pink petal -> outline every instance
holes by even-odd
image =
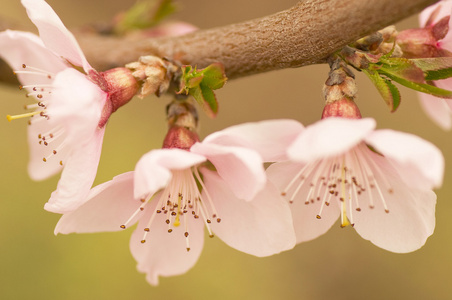
[[[212,143],[227,146],[235,146],[248,148],[257,151],[262,157],[264,161],[268,162],[281,160],[286,158],[286,149],[301,132],[304,128],[302,124],[294,120],[270,120],[258,122],[242,124],[230,127],[207,136],[202,143]]]
[[[215,167],[220,176],[228,185],[237,198],[246,200],[250,200],[254,198],[259,191],[263,189],[266,181],[265,174],[261,157],[256,151],[241,147],[231,147],[207,143],[196,143],[191,147],[190,151],[205,156]]]
[[[370,134],[365,140],[369,144],[391,161],[407,185],[420,189],[429,189],[441,186],[444,173],[444,158],[440,150],[431,143],[411,134],[399,132],[387,129],[388,130],[377,130]]]
[[[295,141],[288,149],[288,156],[294,160],[304,162],[313,161],[322,158],[329,157],[341,154],[354,147],[368,135],[375,128],[376,124],[375,120],[370,118],[360,119],[350,119],[329,117],[307,127],[298,137]]]
[[[55,139],[47,146],[43,144],[43,143],[39,136],[47,132],[56,132],[58,128],[52,128],[47,120],[43,119],[28,125],[28,142],[30,149],[29,155],[30,159],[28,165],[28,171],[32,180],[42,180],[62,171],[63,167],[60,163],[60,161],[66,162],[70,152],[71,152],[71,148],[62,146],[65,137]],[[57,155],[53,155],[53,150],[58,149]],[[46,162],[42,161],[46,157]]]
[[[74,36],[66,28],[52,8],[43,0],[22,0],[21,2],[26,9],[30,20],[35,24],[39,31],[40,36],[47,48],[54,52],[58,55],[69,61],[76,66],[82,66],[86,73],[92,68],[87,61],[83,53]]]
[[[437,3],[427,7],[419,14],[419,19],[420,27],[425,27],[425,26],[431,15],[439,5],[441,8],[438,14],[433,20],[433,24],[440,20],[443,17],[447,15],[447,10],[443,8],[445,8],[445,6],[449,6],[449,3],[446,1],[439,1]],[[450,16],[450,12],[449,10],[449,14]]]
[[[133,172],[129,172],[114,177],[112,180],[97,186],[91,190],[84,203],[75,211],[64,214],[60,219],[55,229],[55,234],[62,233],[62,234],[75,233],[87,233],[107,231],[116,231],[121,230],[120,226],[125,223],[128,219],[139,207],[141,203],[133,199]],[[134,224],[140,215],[139,214],[131,224]]]
[[[318,237],[327,232],[339,217],[340,211],[336,201],[332,201],[329,206],[324,205],[321,214],[321,201],[316,201],[306,205],[304,202],[312,200],[307,198],[310,186],[309,184],[305,184],[293,199],[293,203],[289,204],[292,214],[296,236],[297,243],[308,241]],[[280,191],[284,191],[292,179],[296,177],[304,165],[300,163],[288,162],[274,163],[266,170],[268,179],[275,184]],[[286,191],[285,197],[289,202],[296,188],[296,185]],[[316,218],[320,213],[321,219]]]
[[[50,95],[47,107],[47,113],[49,117],[49,124],[54,126],[63,125],[65,132],[66,138],[65,142],[72,145],[82,143],[93,135],[98,125],[104,105],[107,99],[107,93],[103,92],[98,86],[90,81],[86,76],[74,69],[70,68],[58,73],[53,83],[53,89]],[[47,96],[43,96],[43,101],[47,100]]]
[[[130,242],[130,248],[133,256],[137,262],[137,268],[139,272],[146,273],[146,278],[149,283],[153,285],[158,285],[158,276],[170,276],[183,274],[193,267],[200,255],[203,247],[204,241],[203,221],[200,219],[195,219],[191,217],[181,220],[182,225],[186,219],[189,234],[188,238],[190,251],[186,251],[187,245],[187,240],[184,234],[186,231],[185,226],[174,227],[172,232],[168,234],[168,226],[165,221],[167,217],[163,214],[156,214],[150,226],[148,224],[152,214],[155,213],[156,205],[159,199],[154,199],[146,208],[137,228],[132,235]],[[147,226],[150,230],[145,238],[146,242],[141,244]]]
[[[422,93],[419,93],[420,102],[421,106],[424,110],[428,117],[440,127],[445,130],[450,130],[452,127],[452,121],[451,117],[452,111],[447,104],[447,100],[443,99],[430,95]]]
[[[376,245],[387,250],[400,253],[410,252],[418,249],[425,244],[426,240],[433,232],[435,225],[435,212],[436,196],[432,191],[426,190],[422,191],[406,186],[397,173],[383,158],[374,153],[375,160],[380,160],[379,165],[383,170],[387,181],[391,183],[392,187],[392,193],[384,189],[381,190],[390,213],[386,213],[382,201],[374,201],[374,208],[372,209],[365,205],[361,205],[361,211],[353,213],[354,222],[356,231],[365,239],[369,240]],[[363,193],[360,198],[360,202],[365,203],[369,203],[368,193]],[[382,178],[378,174],[376,179],[381,182]]]
[[[267,183],[263,190],[257,194],[253,200],[248,202],[243,201],[235,197],[221,178],[214,172],[203,169],[204,181],[218,214],[221,219],[220,223],[213,221],[211,227],[214,233],[230,246],[240,251],[260,257],[272,255],[295,247],[295,235],[292,224],[291,212],[286,202],[281,198],[279,193],[271,183]]]
[[[0,33],[0,55],[10,66],[14,71],[24,71],[22,66],[23,64],[46,71],[50,75],[55,74],[67,68],[67,66],[62,59],[46,48],[39,37],[31,33],[25,32],[7,30]],[[50,84],[54,79],[46,76],[30,74],[17,74],[19,81],[24,85]],[[31,87],[27,89],[31,92]]]
[[[135,184],[134,193],[136,198],[139,199],[155,193],[160,189],[166,186],[171,178],[172,177],[171,170],[180,170],[189,168],[205,161],[205,157],[197,154],[191,153],[187,151],[178,149],[157,149],[149,152],[142,157],[137,164],[135,170]]]
[[[187,34],[198,30],[198,28],[192,24],[180,21],[172,21],[163,23],[155,27],[149,29],[142,33],[149,37],[159,37],[178,36]]]
[[[59,213],[66,213],[75,210],[85,202],[96,175],[102,147],[103,136],[105,132],[105,128],[96,130],[95,134],[85,143],[79,147],[73,149],[68,158],[67,162],[63,162],[65,166],[58,184],[57,188],[52,194],[48,202],[44,208],[49,211]]]

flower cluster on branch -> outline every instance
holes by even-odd
[[[28,117],[30,153],[29,174],[35,180],[45,179],[61,171],[61,178],[44,209],[62,215],[55,229],[55,234],[81,233],[124,230],[138,223],[130,241],[130,248],[139,271],[145,273],[149,284],[158,284],[159,276],[170,276],[185,273],[195,264],[201,253],[204,241],[204,230],[210,237],[217,236],[233,248],[258,257],[274,255],[324,234],[340,218],[340,227],[351,226],[365,239],[382,248],[393,252],[404,253],[418,250],[434,232],[436,196],[433,190],[442,186],[445,162],[441,151],[431,143],[414,135],[387,129],[376,129],[376,120],[363,117],[355,102],[357,91],[352,68],[365,73],[374,84],[391,111],[395,113],[402,99],[394,82],[430,95],[422,97],[422,104],[430,116],[444,128],[451,128],[450,110],[452,63],[449,41],[450,1],[443,1],[421,13],[421,28],[399,32],[393,27],[386,28],[338,49],[325,47],[311,61],[328,61],[330,70],[323,90],[325,105],[319,122],[305,127],[299,121],[283,119],[241,124],[213,133],[202,139],[198,136],[198,108],[213,118],[219,113],[219,104],[214,92],[227,82],[226,74],[250,74],[263,71],[252,64],[246,70],[238,71],[226,61],[215,61],[201,67],[186,65],[183,58],[147,55],[125,62],[123,67],[98,71],[90,65],[73,34],[68,31],[51,7],[43,0],[22,0],[29,17],[39,30],[39,36],[26,32],[7,30],[0,33],[0,55],[11,67],[33,103],[26,106],[30,113],[8,116],[8,121]],[[104,133],[110,116],[135,96],[144,97],[171,93],[174,99],[166,107],[168,130],[160,149],[151,150],[138,161],[134,170],[114,177],[111,181],[92,187],[97,171]],[[154,32],[163,36],[185,34],[197,30],[192,26],[180,23]],[[301,60],[290,66],[300,66],[307,63]],[[193,32],[183,39],[197,39]],[[309,0],[296,6],[310,6]],[[280,50],[288,45],[276,43]],[[128,29],[122,22],[121,32]],[[420,5],[418,0],[410,9]]]

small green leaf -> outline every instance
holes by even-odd
[[[376,71],[370,70],[362,70],[370,79],[372,81],[382,97],[392,112],[396,111],[400,103],[401,98],[398,90],[396,86],[389,80],[380,76]]]
[[[173,4],[172,0],[143,0],[135,3],[131,8],[121,15],[119,16],[119,20],[115,26],[114,31],[119,34],[123,34],[128,31],[139,29],[145,29],[150,28],[155,26],[159,23],[165,18],[176,11],[177,7]]]
[[[218,112],[218,103],[215,95],[211,88],[202,84],[201,83],[200,88],[202,93],[203,99],[204,97],[203,107],[204,111],[212,118],[216,116]]]
[[[177,6],[174,4],[172,0],[161,0],[160,3],[155,12],[152,19],[154,23],[158,23],[160,22],[168,16],[172,14],[177,11]]]
[[[438,80],[447,78],[452,77],[452,57],[438,57],[436,58],[429,58],[411,59],[412,62],[423,71],[425,72],[425,80]]]
[[[203,69],[198,70],[189,66],[182,66],[181,87],[178,93],[180,94],[184,92],[193,96],[198,103],[207,114],[212,118],[216,116],[218,112],[218,103],[213,90],[223,87],[227,79],[224,72],[224,66],[220,63],[214,63]]]
[[[225,75],[224,66],[220,63],[214,63],[203,69],[204,78],[202,83],[206,85],[212,89],[218,89],[222,87],[225,83],[227,79]]]
[[[410,60],[403,58],[384,58],[382,57],[380,61],[382,64],[380,65],[379,72],[383,72],[387,74],[390,74],[399,78],[403,78],[405,80],[418,83],[420,84],[425,82],[424,76],[424,72],[412,62]]]
[[[400,84],[417,91],[430,94],[438,97],[451,99],[452,97],[452,91],[450,91],[443,89],[439,88],[435,86],[424,83],[419,83],[413,82],[403,78],[395,76],[394,74],[388,73],[385,72],[380,69],[379,68],[378,72],[399,83]]]

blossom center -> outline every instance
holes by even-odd
[[[125,229],[140,212],[144,211],[146,206],[150,204],[150,200],[158,202],[145,228],[141,243],[145,243],[147,235],[151,230],[151,226],[157,216],[161,215],[165,216],[164,221],[166,224],[168,233],[172,233],[175,227],[183,226],[186,243],[186,248],[188,252],[190,249],[189,237],[190,233],[188,218],[192,217],[197,220],[203,220],[211,238],[213,235],[210,225],[212,221],[221,222],[209,194],[196,167],[182,170],[172,170],[172,178],[168,184],[162,192],[151,195],[144,199],[141,199],[142,203],[138,210],[133,214],[125,224],[119,227]],[[158,197],[157,200],[152,198]]]
[[[333,201],[337,201],[340,207],[341,213],[341,228],[349,225],[353,226],[353,211],[361,212],[363,202],[367,202],[368,207],[371,209],[375,208],[377,201],[382,204],[384,211],[389,213],[386,199],[393,194],[393,189],[376,160],[379,154],[375,153],[368,148],[366,144],[361,143],[346,153],[333,157],[320,159],[314,162],[306,164],[289,183],[282,192],[282,196],[288,196],[290,204],[296,199],[298,202],[303,195],[307,195],[303,202],[307,205],[312,205],[320,201],[320,207],[316,218],[321,219],[323,210]]]

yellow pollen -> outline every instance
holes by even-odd
[[[13,120],[29,117],[31,117],[33,116],[41,113],[41,111],[36,111],[32,112],[18,115],[12,115],[14,116],[8,115],[6,117],[9,122],[11,122]]]

